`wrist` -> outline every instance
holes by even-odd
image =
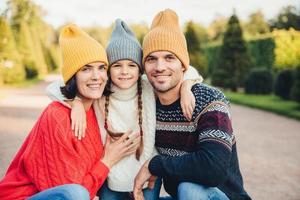
[[[109,169],[113,166],[112,165],[107,159],[103,158],[102,160],[101,158],[101,162],[105,164]]]

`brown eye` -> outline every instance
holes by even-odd
[[[146,60],[146,62],[151,62],[155,61],[155,58],[153,57],[147,57]]]

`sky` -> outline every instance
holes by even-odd
[[[140,0],[32,0],[37,4],[41,6],[46,12],[45,20],[55,27],[71,22],[81,26],[92,26],[96,25],[105,26],[109,26],[116,18],[120,18],[129,23],[140,23],[144,22],[150,25],[152,20],[156,13],[167,8],[170,8],[177,12],[181,24],[183,24],[187,21],[192,20],[197,23],[207,26],[218,16],[223,16],[228,17],[232,14],[234,10],[240,19],[246,20],[250,14],[260,9],[261,9],[264,14],[266,19],[270,19],[274,17],[278,14],[282,7],[289,5],[293,5],[299,8],[300,4],[299,0],[216,0]],[[5,0],[0,0],[0,10],[3,10]]]

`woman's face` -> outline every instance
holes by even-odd
[[[127,89],[133,86],[137,81],[139,77],[139,66],[134,62],[130,60],[121,60],[116,62],[110,66],[110,76],[112,83],[116,86],[121,89]]]
[[[97,99],[101,97],[105,87],[107,79],[107,66],[102,62],[94,62],[86,65],[81,68],[76,74],[76,82],[78,90],[78,92],[82,98],[91,99]]]

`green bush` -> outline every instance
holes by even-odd
[[[248,94],[269,94],[272,92],[273,86],[273,77],[272,73],[269,69],[263,68],[254,68],[256,69],[252,69],[250,73],[245,82],[245,92]]]
[[[290,99],[290,92],[294,82],[294,74],[293,76],[294,71],[290,69],[286,69],[278,73],[278,74],[275,81],[274,90],[275,95],[276,95],[286,100]]]
[[[295,80],[293,85],[291,89],[291,98],[299,103],[300,103],[300,68],[297,68],[296,71],[295,76]]]
[[[272,68],[274,64],[275,54],[274,56],[275,43],[272,37],[268,36],[269,37],[260,38],[253,40],[249,41],[248,44],[251,56],[252,56],[255,68],[256,67],[263,67]]]

